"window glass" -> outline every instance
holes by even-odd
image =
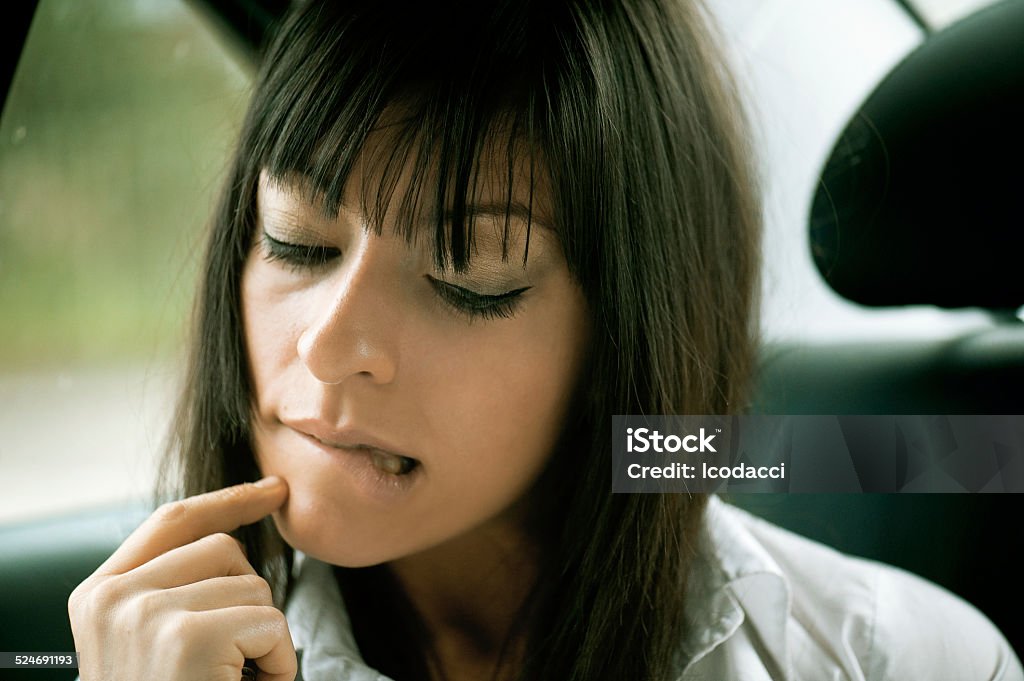
[[[209,26],[184,3],[167,0],[43,0],[38,6],[0,123],[0,348],[0,463],[7,491],[0,500],[0,519],[141,492],[151,479],[151,463],[165,427],[206,225],[246,103],[249,75],[225,51]]]
[[[950,311],[923,305],[894,308],[867,309],[841,298],[824,281],[812,259],[807,218],[811,202],[819,184],[821,170],[848,121],[887,74],[926,38],[923,32],[895,0],[710,0],[708,4],[719,21],[751,119],[754,145],[762,164],[765,218],[761,336],[769,343],[840,343],[871,339],[914,340],[947,338],[991,322],[986,315],[975,310]]]

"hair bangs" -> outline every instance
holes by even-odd
[[[300,11],[281,29],[267,58],[263,101],[256,103],[251,160],[256,174],[263,169],[280,182],[298,179],[297,188],[327,215],[335,216],[343,206],[360,212],[378,236],[389,222],[393,231],[412,243],[423,235],[432,235],[434,262],[439,269],[464,272],[476,247],[476,225],[484,217],[503,219],[501,258],[509,259],[513,217],[526,223],[522,257],[525,266],[534,214],[534,190],[541,173],[535,90],[542,85],[514,66],[518,54],[496,47],[490,59],[477,61],[474,68],[428,67],[443,58],[429,53],[437,41],[413,40],[401,27],[389,26],[371,14],[340,16],[333,26]],[[347,205],[346,193],[358,188],[359,206]],[[517,201],[517,183],[526,182],[525,201]],[[478,48],[488,41],[477,38]]]

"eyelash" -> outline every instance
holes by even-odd
[[[467,314],[471,320],[477,318],[487,319],[504,318],[511,318],[517,310],[521,295],[531,287],[516,289],[496,295],[486,295],[428,276],[427,278],[438,297],[448,305],[458,311]],[[306,272],[322,267],[341,254],[339,249],[326,246],[296,244],[278,240],[263,232],[264,259],[269,262],[280,262],[296,273]]]
[[[264,249],[264,257],[266,261],[273,262],[278,261],[288,266],[291,271],[298,273],[315,269],[325,266],[329,261],[341,254],[339,249],[325,246],[296,244],[278,240],[263,231],[262,238]]]
[[[491,319],[500,318],[511,318],[517,310],[520,302],[520,295],[531,287],[524,287],[496,295],[482,295],[461,287],[427,276],[428,280],[440,298],[453,308],[468,315],[471,320],[475,318]]]

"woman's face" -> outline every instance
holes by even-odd
[[[545,186],[535,186],[528,258],[523,267],[527,219],[512,208],[508,260],[501,260],[507,186],[500,181],[505,165],[496,163],[480,191],[475,246],[467,273],[436,270],[432,260],[433,237],[429,230],[411,243],[393,232],[393,211],[389,208],[380,237],[367,230],[358,187],[377,185],[354,174],[338,215],[327,216],[303,199],[298,186],[263,175],[259,184],[257,233],[242,276],[244,327],[257,407],[253,427],[256,456],[263,475],[280,475],[289,483],[290,497],[274,521],[290,546],[330,563],[354,567],[389,561],[434,547],[498,520],[526,492],[547,462],[566,416],[587,343],[587,318],[583,294],[570,276],[555,233],[543,225],[550,205]],[[513,206],[528,203],[529,182],[522,175],[513,184]],[[398,184],[395,205],[406,186]]]

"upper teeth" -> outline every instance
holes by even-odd
[[[372,462],[379,468],[389,473],[396,475],[400,475],[410,471],[413,463],[412,460],[405,457],[398,456],[375,450],[372,455]]]
[[[398,455],[394,455],[386,452],[368,447],[364,445],[358,445],[357,449],[372,449],[372,461],[380,469],[392,474],[401,475],[410,472],[417,462],[413,459]],[[312,436],[322,443],[329,446],[342,449],[350,449],[350,447],[330,442],[315,436]]]

